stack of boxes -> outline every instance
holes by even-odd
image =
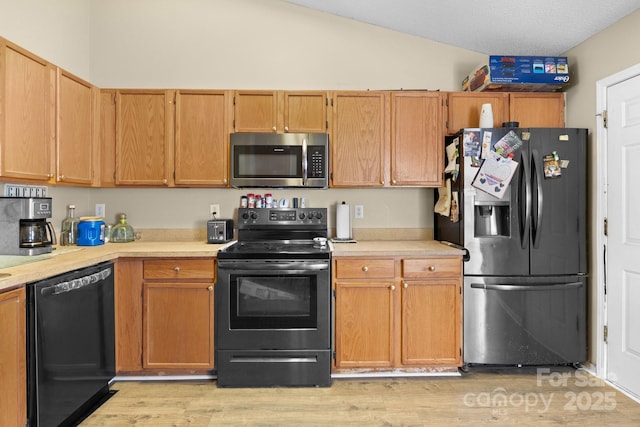
[[[549,92],[560,91],[570,81],[567,57],[525,56],[489,56],[488,61],[480,65],[462,81],[462,91],[510,91]]]

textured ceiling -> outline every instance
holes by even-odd
[[[503,55],[560,55],[616,22],[640,7],[640,0],[419,0],[283,0],[291,3],[404,33],[486,54]]]

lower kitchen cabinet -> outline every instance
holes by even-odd
[[[402,274],[402,347],[401,360],[403,365],[436,365],[461,366],[462,360],[462,260],[458,257],[452,258],[401,258]]]
[[[462,317],[461,301],[462,267],[460,258],[424,258],[414,259],[397,257],[387,258],[344,258],[334,258],[335,316],[335,367],[339,369],[360,368],[388,368],[446,366],[456,367],[461,365],[461,349]]]
[[[26,426],[26,306],[26,296],[24,287],[13,290],[0,293],[0,325],[2,325],[2,339],[0,339],[0,426]]]
[[[133,373],[141,371],[169,373],[205,373],[214,368],[214,340],[213,288],[215,280],[215,258],[155,258],[151,259],[126,259],[118,261],[119,265],[116,289],[116,331],[117,369],[119,374]]]
[[[396,284],[393,279],[385,281],[380,279],[363,282],[345,281],[339,280],[335,282],[336,292],[336,327],[335,334],[336,366],[341,368],[378,367],[392,367],[394,362],[394,338],[395,296],[393,290]]]

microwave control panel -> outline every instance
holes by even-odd
[[[325,153],[327,148],[323,146],[308,146],[307,150],[308,150],[307,156],[308,158],[308,178],[324,178],[325,174],[325,168],[326,158]]]

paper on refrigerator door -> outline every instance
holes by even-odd
[[[495,152],[491,151],[486,159],[481,166],[472,184],[476,188],[481,190],[497,198],[502,199],[518,166],[518,163],[509,158],[503,157]]]

